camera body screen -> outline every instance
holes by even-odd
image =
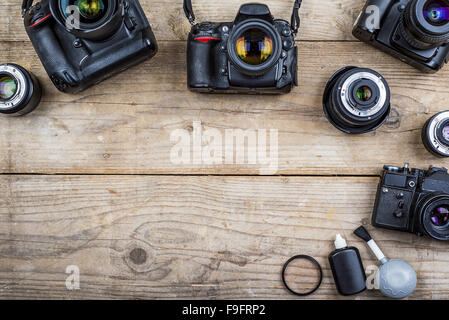
[[[272,16],[268,7],[261,4],[246,4],[241,7],[235,21],[230,23],[203,22],[194,25],[189,35],[187,52],[188,86],[192,91],[230,93],[234,92],[257,93],[269,93],[273,94],[290,92],[293,86],[297,84],[297,49],[290,24],[284,20],[275,20]]]
[[[83,90],[117,73],[154,56],[158,50],[156,41],[144,12],[137,0],[61,0],[43,0],[26,11],[24,18],[24,22],[28,36],[53,83],[61,92],[75,93]]]

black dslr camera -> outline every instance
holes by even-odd
[[[230,93],[259,93],[278,94],[291,92],[293,86],[297,84],[297,48],[295,44],[295,37],[300,26],[299,11],[301,0],[296,0],[290,25],[286,20],[274,19],[267,5],[252,3],[242,5],[234,21],[221,23],[211,22],[205,22],[194,24],[195,17],[192,9],[191,0],[184,0],[184,10],[193,27],[188,37],[187,59],[188,86],[192,91],[205,92]]]
[[[377,194],[374,211],[372,218],[372,224],[377,227],[414,233],[421,236],[425,235],[438,240],[449,240],[449,176],[445,168],[430,167],[429,170],[409,169],[408,163],[402,168],[390,166],[385,166],[381,181]]]
[[[142,8],[137,0],[44,0],[32,6],[33,0],[24,0],[22,7],[26,31],[37,53],[53,83],[61,91],[71,93],[79,92],[113,75],[154,56],[157,51],[157,44],[145,14]]]
[[[354,26],[353,35],[357,38],[378,48],[399,59],[424,72],[431,73],[438,71],[447,61],[449,50],[449,0],[368,0]]]

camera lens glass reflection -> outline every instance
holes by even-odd
[[[265,62],[272,56],[273,52],[273,42],[271,38],[264,32],[259,29],[253,28],[247,30],[243,32],[242,36],[237,39],[236,48],[237,54],[240,59],[246,63],[252,65],[259,65]]]
[[[449,2],[441,0],[428,0],[424,7],[424,16],[427,22],[435,26],[440,26],[446,24],[449,20]]]
[[[441,205],[443,206],[438,206],[431,211],[430,215],[430,219],[433,225],[440,227],[446,226],[449,222],[449,206],[445,205]]]
[[[356,94],[357,97],[359,101],[365,102],[370,100],[372,96],[372,90],[367,86],[363,86],[359,88],[358,87]]]
[[[91,19],[95,19],[99,16],[101,15],[104,10],[104,4],[102,0],[79,0],[75,3],[78,8],[81,15],[85,18],[91,20]]]
[[[8,75],[0,75],[0,99],[5,100],[7,100],[13,97],[17,91],[17,84],[14,78]]]

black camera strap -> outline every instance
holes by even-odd
[[[294,34],[295,35],[297,35],[298,32],[300,27],[300,21],[299,10],[301,6],[302,2],[302,0],[295,0],[295,2],[292,14],[291,21],[291,27]]]
[[[33,0],[23,0],[22,5],[22,18],[29,9],[32,5],[33,4]]]
[[[295,35],[297,34],[300,26],[300,21],[299,10],[301,6],[302,2],[302,0],[295,0],[295,2],[291,19],[291,26],[292,30]],[[190,23],[193,25],[195,24],[195,15],[193,9],[191,0],[184,0],[183,8],[186,16]]]

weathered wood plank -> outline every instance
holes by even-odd
[[[304,2],[301,12],[302,24],[299,39],[308,40],[343,40],[354,39],[351,35],[352,25],[366,0],[327,0],[321,1],[309,0]],[[182,9],[182,0],[140,0],[158,40],[185,40],[190,27]],[[21,0],[3,0],[0,6],[0,41],[19,41],[28,40],[21,17]],[[235,0],[221,1],[205,0],[198,0],[193,2],[198,21],[215,21],[220,22],[233,21],[241,4],[246,2]],[[291,12],[293,7],[293,0],[262,0],[258,2],[268,4],[275,18],[281,18],[290,21]]]
[[[361,224],[368,224],[378,182],[376,178],[263,177],[100,176],[35,176],[5,175],[0,177],[0,269],[0,297],[5,298],[273,298],[296,298],[287,293],[280,281],[281,265],[292,255],[303,253],[315,256],[324,268],[324,284],[311,298],[338,298],[326,257],[332,250],[332,240],[337,232],[342,233],[350,244],[359,247],[366,267],[376,263],[364,244],[356,239],[352,231]],[[405,259],[417,270],[419,280],[417,289],[411,298],[449,298],[449,255],[446,244],[398,232],[369,228],[388,257]],[[66,270],[67,265],[77,265],[80,270],[80,290],[70,291],[65,288]],[[357,298],[381,298],[378,293],[370,291],[357,296]]]
[[[449,166],[448,160],[437,159],[426,152],[420,140],[420,129],[430,116],[447,108],[449,91],[443,80],[449,77],[449,67],[434,75],[426,75],[366,45],[355,43],[301,43],[299,60],[300,86],[289,95],[264,97],[239,95],[208,95],[191,93],[186,88],[185,61],[185,43],[180,41],[161,42],[161,52],[153,59],[78,95],[63,95],[53,87],[28,43],[1,43],[7,49],[0,52],[0,61],[12,61],[23,65],[38,75],[45,89],[43,102],[38,110],[28,116],[20,118],[0,117],[0,171],[6,173],[111,173],[132,174],[137,173],[154,174],[259,174],[261,165],[225,163],[213,165],[189,163],[177,166],[170,161],[170,153],[176,142],[170,141],[170,135],[177,129],[192,131],[193,121],[201,121],[204,129],[216,127],[224,137],[226,129],[278,129],[278,174],[377,174],[385,163],[399,164],[410,160],[411,165],[425,168],[430,165]],[[360,136],[351,136],[340,133],[329,124],[323,114],[321,105],[322,93],[325,84],[334,71],[345,65],[354,65],[370,67],[382,73],[390,83],[392,94],[392,117],[378,132]]]

